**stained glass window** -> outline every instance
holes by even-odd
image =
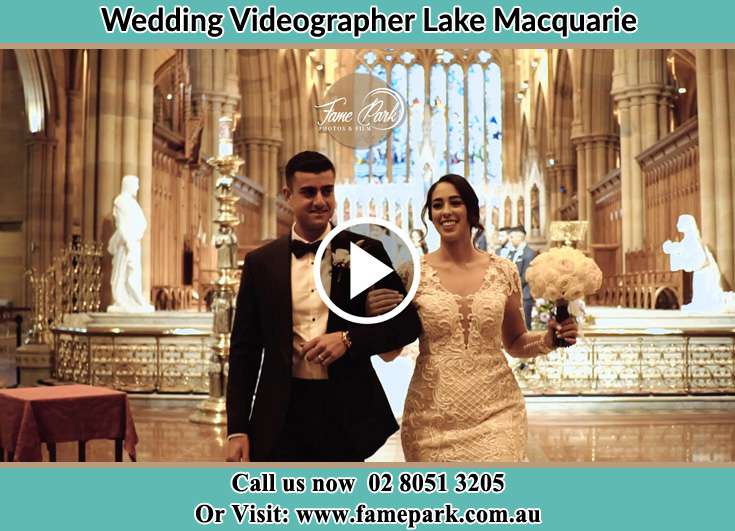
[[[390,132],[386,140],[368,149],[356,149],[354,162],[355,182],[410,182],[414,180],[433,181],[440,175],[450,172],[465,176],[475,184],[495,185],[500,183],[502,171],[502,93],[500,68],[492,59],[492,53],[483,50],[477,51],[419,50],[397,53],[381,49],[358,53],[357,73],[371,73],[387,82],[390,87],[402,95],[407,104],[407,118],[401,125]]]
[[[503,205],[499,194],[495,198],[493,190],[502,184],[502,96],[501,73],[490,52],[482,50],[384,50],[357,51],[356,73],[370,73],[385,81],[387,85],[402,96],[406,104],[406,119],[389,133],[385,140],[369,148],[354,150],[354,178],[338,186],[337,193],[340,198],[340,220],[366,215],[387,218],[410,231],[416,229],[424,230],[420,215],[428,187],[442,175],[450,172],[464,176],[471,181],[480,198],[481,207],[497,219]],[[425,240],[430,250],[438,244],[438,236],[430,225]]]

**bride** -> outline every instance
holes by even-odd
[[[429,190],[421,215],[433,223],[440,236],[440,246],[438,250],[423,257],[420,282],[414,301],[421,317],[423,332],[419,339],[419,353],[405,402],[401,434],[406,461],[526,461],[527,422],[524,398],[501,348],[514,357],[529,358],[553,351],[554,335],[575,343],[578,325],[571,319],[561,324],[550,320],[547,332],[527,332],[522,309],[520,279],[515,265],[509,260],[480,251],[473,245],[472,232],[476,228],[478,237],[483,230],[479,217],[479,201],[470,184],[461,176],[451,174],[441,177]],[[400,302],[401,295],[393,291],[380,289],[370,292],[367,303],[369,316],[387,312]]]

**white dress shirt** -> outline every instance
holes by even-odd
[[[299,378],[310,379],[328,379],[327,369],[320,364],[306,361],[299,354],[301,345],[313,339],[326,333],[329,311],[317,292],[313,271],[315,254],[307,253],[301,259],[291,254],[291,282],[292,304],[293,338],[293,356],[292,375]],[[324,254],[321,264],[321,273],[322,283],[326,292],[330,294],[331,278],[331,253],[328,249]],[[294,224],[291,233],[291,239],[310,243],[296,233]],[[323,240],[332,229],[329,225],[319,239]]]
[[[304,379],[328,379],[327,369],[320,364],[306,361],[299,353],[302,344],[327,332],[328,309],[321,299],[316,289],[313,273],[315,255],[309,252],[299,259],[291,253],[291,276],[293,340],[292,376]],[[322,283],[327,294],[330,294],[331,280],[331,252],[328,248],[323,255],[321,267]],[[294,223],[291,233],[292,239],[310,243],[296,233]],[[228,440],[244,436],[241,432],[228,435]],[[324,239],[331,229],[329,225],[320,239]]]
[[[514,247],[508,242],[500,248],[499,255],[500,257],[507,258],[513,260],[513,256],[515,251]]]
[[[520,260],[523,254],[524,250],[526,246],[526,241],[522,241],[516,248],[515,246],[513,252],[510,257],[513,262],[516,262]]]

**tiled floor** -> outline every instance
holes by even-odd
[[[529,418],[529,457],[532,463],[567,462],[707,462],[723,463],[735,461],[735,400],[681,400],[593,401],[542,399],[531,399],[528,404]],[[140,440],[137,451],[139,462],[164,461],[194,462],[222,460],[225,437],[225,428],[194,424],[187,420],[193,408],[191,401],[166,403],[141,399],[132,399],[132,407]],[[93,461],[113,460],[113,442],[92,440],[87,446],[87,459]],[[403,461],[399,438],[397,433],[370,461]],[[58,445],[58,461],[72,461],[76,459],[76,444],[68,443]]]

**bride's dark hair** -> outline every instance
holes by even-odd
[[[422,221],[428,234],[428,227],[426,221],[427,216],[429,221],[433,221],[431,211],[431,205],[433,193],[437,185],[441,183],[448,183],[454,186],[461,198],[467,210],[468,222],[472,229],[477,229],[476,233],[473,239],[475,245],[484,232],[484,228],[480,221],[480,213],[479,200],[474,190],[468,181],[462,176],[455,174],[446,174],[432,184],[428,191],[426,201],[422,209],[421,215]]]

